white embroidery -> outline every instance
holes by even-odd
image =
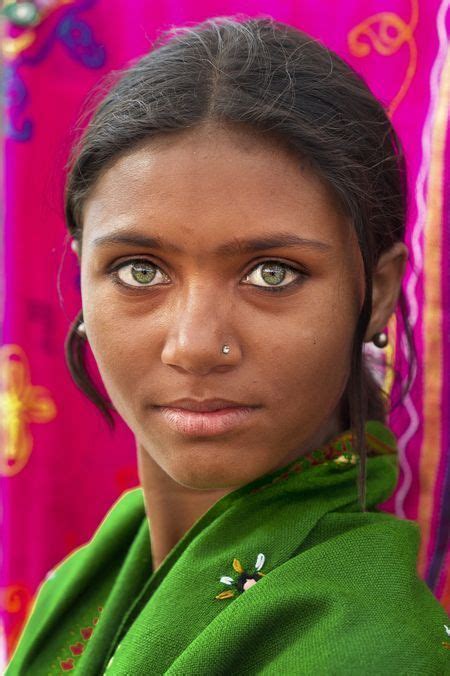
[[[255,565],[256,571],[259,571],[263,566],[265,562],[265,558],[264,554],[260,553],[259,552]]]
[[[219,581],[227,585],[232,585],[234,581],[233,578],[232,578],[228,576],[222,576]]]

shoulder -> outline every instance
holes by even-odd
[[[118,542],[124,538],[128,538],[133,534],[140,523],[144,514],[143,497],[142,487],[138,487],[124,492],[110,508],[96,529],[90,540],[72,551],[51,570],[47,573],[36,594],[36,605],[40,600],[40,596],[44,593],[47,581],[57,578],[61,580],[84,566],[86,559],[91,558],[94,550],[100,550],[109,542]]]
[[[103,518],[90,540],[68,554],[68,556],[60,562],[46,576],[39,591],[40,594],[46,581],[57,577],[62,579],[62,574],[66,574],[82,565],[85,559],[91,554],[93,549],[99,549],[112,540],[116,543],[123,538],[131,538],[144,516],[143,495],[142,488],[138,487],[122,493]]]
[[[415,522],[402,520],[388,514],[374,513],[329,513],[321,520],[291,558],[267,574],[234,604],[232,621],[238,623],[237,614],[251,614],[266,645],[258,653],[258,673],[365,674],[376,676],[391,673],[419,676],[450,673],[450,652],[444,645],[449,640],[446,630],[450,623],[446,612],[416,571],[419,528]],[[248,644],[257,645],[258,640],[255,634]],[[264,655],[271,653],[270,662],[266,663]]]
[[[447,637],[448,615],[422,579],[417,575],[417,556],[420,543],[420,531],[417,522],[397,518],[393,515],[381,512],[343,513],[328,513],[317,525],[294,558],[289,561],[291,569],[286,571],[291,589],[298,600],[298,613],[307,600],[310,607],[317,603],[327,609],[322,623],[312,620],[311,630],[328,646],[329,656],[342,665],[342,673],[359,673],[358,668],[370,674],[390,673],[395,666],[396,673],[413,674],[450,674],[450,652],[444,645]],[[348,669],[353,664],[354,672]]]
[[[111,560],[119,559],[121,551],[126,550],[145,516],[142,487],[137,487],[123,493],[110,508],[89,541],[72,551],[51,570],[47,574],[36,591],[32,605],[9,665],[8,676],[18,672],[14,670],[37,637],[43,630],[47,623],[51,621],[87,587],[95,576],[99,574],[104,578],[104,571],[111,569]]]
[[[420,530],[417,522],[397,518],[393,515],[381,512],[351,513],[333,512],[325,515],[300,546],[294,557],[287,562],[287,567],[292,566],[292,571],[301,569],[303,578],[316,585],[321,581],[328,587],[329,594],[341,599],[341,603],[359,601],[359,606],[367,615],[380,616],[387,624],[390,617],[402,618],[408,627],[416,626],[423,633],[423,622],[428,615],[432,621],[442,620],[447,617],[444,610],[417,572],[417,559],[420,542]],[[386,616],[388,610],[391,614]]]

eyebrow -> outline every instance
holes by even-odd
[[[273,248],[290,247],[300,247],[325,252],[330,251],[333,247],[329,244],[318,240],[308,239],[289,232],[281,232],[276,234],[262,235],[247,239],[237,237],[229,242],[222,244],[215,249],[213,254],[221,256],[255,252]],[[95,238],[91,244],[95,247],[120,244],[139,246],[178,253],[183,253],[183,249],[159,236],[149,236],[128,231],[127,233],[113,233]]]

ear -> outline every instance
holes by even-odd
[[[371,318],[364,338],[364,342],[370,342],[375,334],[384,330],[390,317],[394,313],[400,293],[402,281],[409,255],[408,249],[403,242],[396,242],[389,250],[384,252],[380,257],[373,275],[372,310]]]

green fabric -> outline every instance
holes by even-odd
[[[124,493],[111,509],[89,543],[68,556],[42,584],[30,616],[5,675],[45,676],[74,670],[84,676],[191,675],[268,674],[398,676],[450,675],[450,640],[444,625],[450,626],[448,615],[416,572],[420,533],[417,523],[376,510],[393,493],[399,476],[394,436],[387,426],[370,420],[365,428],[370,451],[367,464],[367,513],[360,512],[357,499],[357,464],[353,464],[347,433],[315,452],[224,496],[191,527],[154,574],[151,567],[151,546],[141,487]],[[250,587],[244,590],[235,584],[240,574]],[[265,557],[260,576],[255,565]],[[232,578],[231,586],[220,577]],[[227,591],[233,596],[216,598]],[[247,582],[250,575],[257,583]]]

